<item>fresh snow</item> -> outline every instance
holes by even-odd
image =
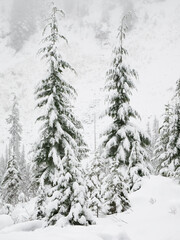
[[[42,228],[44,222],[38,221],[29,221],[12,225],[13,222],[10,216],[4,215],[0,215],[0,240],[41,240],[39,239],[47,240],[85,240],[83,239],[90,240],[180,240],[180,230],[179,226],[180,220],[180,185],[172,179],[159,176],[152,176],[149,178],[143,178],[141,189],[135,192],[130,195],[131,209],[126,212],[100,218],[96,220],[96,225],[86,227],[82,226],[67,226],[63,228],[60,227],[61,222],[57,222],[57,225],[52,227]],[[31,204],[29,204],[29,208],[31,208]]]
[[[8,226],[10,226],[14,224],[13,220],[12,219],[9,215],[2,214],[1,216],[0,214],[0,230]]]
[[[124,228],[132,240],[180,240],[180,230],[179,226],[180,222],[180,185],[179,185],[171,179],[159,176],[154,176],[149,179],[144,179],[141,189],[131,194],[130,199],[131,204],[132,208],[129,212],[118,215],[118,218],[125,221]]]
[[[27,232],[34,231],[39,228],[42,228],[43,224],[43,222],[39,220],[35,220],[33,221],[29,221],[21,223],[15,224],[5,228],[1,231],[1,234],[7,234],[13,232]],[[3,237],[2,238],[3,240]]]

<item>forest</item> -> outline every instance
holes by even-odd
[[[172,11],[180,9],[179,2],[142,0],[135,4],[133,1],[93,1],[71,0],[59,2],[37,1],[10,0],[0,4],[0,51],[1,55],[0,84],[2,93],[0,95],[0,130],[0,236],[1,240],[22,239],[50,239],[52,234],[57,239],[94,239],[135,240],[148,239],[179,240],[180,234],[178,227],[180,216],[180,77],[178,64],[179,54],[177,55],[180,17]],[[163,34],[169,33],[168,38]],[[156,31],[156,37],[152,36]]]

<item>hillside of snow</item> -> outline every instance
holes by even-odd
[[[57,224],[56,226],[46,228],[42,228],[43,224],[44,223],[36,220],[22,223],[12,224],[12,220],[9,216],[3,215],[0,216],[0,239],[5,240],[21,240],[25,239],[30,240],[32,239],[37,240],[41,239],[46,240],[55,239],[68,240],[82,239],[105,240],[153,240],[179,240],[180,236],[180,230],[179,226],[180,218],[180,187],[176,182],[171,179],[159,176],[151,176],[150,179],[144,179],[141,190],[135,192],[130,195],[131,209],[127,212],[109,216],[107,217],[97,219],[97,225],[85,227],[81,226],[69,226],[62,228]],[[32,203],[25,207],[29,213],[32,211]],[[21,211],[17,211],[16,215],[20,215]],[[15,219],[15,212],[13,218]]]
[[[125,230],[129,235],[132,240],[144,240],[142,239],[151,240],[178,240],[180,237],[180,230],[179,226],[180,218],[180,186],[175,182],[171,179],[159,176],[153,176],[149,179],[144,179],[142,187],[140,190],[130,195],[130,199],[132,206],[132,208],[130,212],[121,216],[119,214],[119,218],[126,222],[123,226]]]

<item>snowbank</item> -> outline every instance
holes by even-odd
[[[34,221],[16,224],[12,226],[7,227],[0,231],[0,240],[41,240],[39,239],[47,240],[92,240],[180,240],[180,230],[179,226],[180,222],[180,185],[171,179],[159,176],[153,176],[149,179],[145,178],[142,183],[143,184],[141,189],[131,194],[130,198],[132,207],[130,210],[124,213],[117,214],[97,219],[97,225],[87,226],[89,227],[77,226],[67,226],[63,228],[57,225],[52,227],[42,228],[41,229],[43,222],[39,221]],[[4,218],[1,219],[0,217],[0,223]]]
[[[0,234],[5,233],[16,232],[23,231],[27,232],[36,230],[37,229],[42,228],[43,224],[43,222],[38,220],[33,220],[35,221],[31,221],[15,224],[9,227],[7,227],[0,231]]]
[[[48,240],[60,240],[58,239],[65,240],[112,240],[131,240],[127,235],[120,227],[115,225],[112,220],[110,221],[103,221],[103,223],[107,223],[108,224],[103,224],[95,225],[87,227],[79,226],[68,226],[63,228],[56,226],[36,230],[31,227],[40,227],[42,226],[40,222],[36,222],[34,221],[30,223],[30,222],[27,223],[17,224],[0,232],[0,239],[7,240],[25,240],[23,239],[30,240],[41,240],[39,239]],[[22,232],[24,231],[32,231],[30,232]],[[32,230],[35,230],[33,233]]]
[[[14,222],[13,222],[12,218],[8,215],[3,214],[1,215],[0,216],[0,230],[6,227],[13,225]]]
[[[25,222],[27,221],[34,220],[34,214],[35,204],[37,199],[36,198],[32,198],[30,201],[22,203],[17,204],[15,208],[13,210],[11,214],[12,218],[13,219],[15,223]]]
[[[124,228],[128,233],[130,237],[134,240],[172,240],[180,240],[180,227],[179,229],[180,222],[180,186],[176,182],[171,179],[159,176],[153,176],[149,179],[144,179],[142,188],[138,191],[131,194],[130,199],[132,207],[132,210],[127,213],[123,213],[117,217],[122,219],[127,223],[124,223]]]

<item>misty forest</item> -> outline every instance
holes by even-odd
[[[179,69],[180,53],[180,4],[178,0],[53,0],[9,0],[0,2],[0,153],[0,239],[5,240],[37,239],[88,240],[180,240],[179,224],[180,220],[180,73]]]

